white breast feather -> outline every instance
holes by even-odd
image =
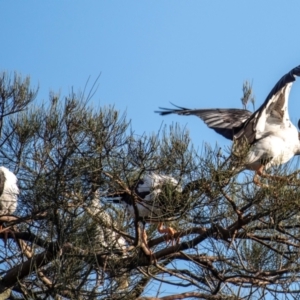
[[[126,248],[126,240],[121,236],[111,229],[109,228],[116,225],[111,216],[101,208],[99,201],[100,200],[95,197],[92,201],[91,206],[91,211],[92,213],[95,217],[97,224],[97,220],[99,221],[99,225],[98,223],[96,229],[96,238],[99,243],[105,248],[109,248],[113,247],[121,250]]]
[[[4,167],[0,167],[0,171],[4,172],[5,182],[3,192],[0,198],[1,207],[0,214],[3,215],[7,214],[11,214],[16,210],[17,206],[17,200],[19,192],[19,190],[17,184],[17,179],[15,175],[6,168]]]

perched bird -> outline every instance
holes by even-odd
[[[138,179],[133,185],[130,192],[113,193],[107,196],[114,198],[110,202],[122,204],[134,219],[141,220],[145,226],[145,222],[158,223],[158,232],[166,235],[167,240],[172,239],[173,243],[173,238],[176,231],[171,227],[163,228],[163,222],[174,219],[179,212],[183,205],[180,200],[180,196],[182,189],[177,180],[172,177],[158,174],[154,172],[147,172]],[[144,243],[147,245],[147,236],[145,230],[144,231],[142,237]]]
[[[247,110],[241,109],[189,109],[181,107],[175,109],[161,108],[161,111],[155,111],[161,115],[175,114],[182,115],[194,115],[200,117],[208,126],[226,138],[234,141],[234,149],[238,150],[235,154],[246,145],[248,146],[243,168],[256,171],[253,180],[257,185],[261,185],[259,177],[283,179],[278,176],[272,176],[265,173],[264,170],[272,166],[279,165],[288,162],[294,155],[300,155],[300,134],[294,125],[290,121],[288,110],[288,100],[291,87],[297,76],[300,76],[300,66],[297,66],[281,78],[273,88],[262,105],[253,113]]]
[[[94,246],[94,251],[103,251],[108,253],[110,259],[114,259],[118,256],[125,257],[126,255],[127,243],[125,239],[113,229],[116,227],[115,222],[110,214],[106,212],[100,203],[100,194],[98,190],[94,193],[94,196],[89,206],[86,207],[86,211],[93,218],[94,233],[91,237],[91,242]],[[117,271],[119,272],[118,276],[114,276],[114,278],[117,283],[119,289],[126,289],[129,285],[128,278],[128,274],[123,274],[122,270],[118,269]],[[103,272],[106,272],[106,266],[103,267]],[[112,272],[107,272],[110,274]]]
[[[16,210],[19,191],[17,184],[17,179],[15,175],[5,167],[1,166],[3,167],[0,167],[0,216],[13,214],[15,210]],[[0,230],[2,230],[2,224],[0,224]]]
[[[97,240],[101,242],[100,248],[110,250],[119,250],[121,251],[126,249],[127,244],[125,239],[112,228],[116,225],[111,215],[104,210],[100,203],[99,195],[98,191],[95,192],[95,196],[92,201],[90,207],[87,208],[88,213],[92,216],[95,222],[96,226],[96,236]]]
[[[19,191],[17,184],[17,179],[15,175],[5,167],[1,166],[3,167],[0,167],[0,216],[10,215],[14,213],[17,207],[17,203]],[[4,233],[4,243],[6,247],[7,236],[9,231],[9,228],[3,228],[3,223],[4,222],[0,221],[0,233]],[[12,232],[12,233],[14,237],[14,233]]]

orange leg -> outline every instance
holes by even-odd
[[[253,181],[256,185],[261,186],[265,186],[260,182],[259,177],[263,177],[263,173],[264,165],[261,165],[255,172],[255,174],[253,178]]]
[[[3,233],[4,235],[4,244],[6,248],[7,244],[8,233],[12,233],[14,237],[14,235],[13,232],[8,228],[3,228],[3,226],[4,225],[0,224],[0,233]]]
[[[143,228],[141,233],[141,237],[142,247],[144,248],[144,252],[152,257],[153,253],[149,246],[148,245],[147,239],[148,239],[146,231],[144,226],[143,224]]]
[[[266,178],[271,180],[275,180],[283,182],[287,182],[287,184],[292,184],[290,181],[291,177],[289,176],[282,176],[270,175],[263,172],[265,166],[263,165],[261,165],[256,171],[255,169],[255,174],[253,180],[254,183],[259,186],[264,187],[268,187],[268,185],[266,185],[260,182],[259,177]]]
[[[174,239],[175,241],[174,235],[176,234],[176,230],[175,229],[171,227],[167,227],[163,228],[163,224],[164,223],[160,222],[157,229],[158,229],[158,232],[162,234],[165,234],[166,240],[167,242],[171,240],[172,244],[172,247],[174,244]],[[179,236],[176,240],[176,243],[180,242],[179,241]]]
[[[143,228],[141,238],[142,241],[146,246],[148,249],[148,245],[147,238],[148,240],[147,234],[145,228]]]

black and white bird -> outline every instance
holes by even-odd
[[[5,167],[1,166],[3,167],[0,167],[0,216],[9,215],[13,214],[15,211],[17,207],[17,203],[19,191],[17,184],[17,177],[10,171]],[[0,230],[2,230],[2,224],[0,224]]]
[[[297,129],[289,119],[288,104],[289,95],[292,84],[300,74],[300,66],[297,66],[281,78],[273,88],[262,105],[253,113],[247,110],[241,109],[189,109],[181,107],[175,109],[161,108],[161,111],[155,111],[161,115],[175,114],[182,115],[194,115],[199,117],[211,128],[226,138],[234,141],[235,150],[246,143],[249,147],[244,164],[244,169],[255,170],[255,175],[253,180],[256,184],[260,185],[259,177],[272,178],[276,177],[264,173],[265,169],[288,162],[294,155],[300,155],[300,135]]]
[[[158,223],[158,232],[166,235],[167,240],[171,239],[173,243],[174,234],[177,232],[171,227],[163,227],[163,222],[173,220],[180,211],[182,205],[180,196],[182,189],[177,180],[173,177],[159,174],[152,172],[147,172],[137,180],[136,180],[131,189],[130,192],[112,193],[108,197],[114,197],[109,202],[117,203],[121,203],[129,213],[133,219],[137,218],[143,222]],[[145,230],[142,237],[143,241],[147,246],[147,236]]]

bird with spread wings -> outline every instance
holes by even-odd
[[[263,172],[268,168],[275,165],[279,165],[288,162],[294,155],[300,155],[300,135],[297,129],[290,120],[288,109],[288,100],[291,87],[297,76],[300,76],[300,65],[299,65],[283,76],[276,84],[271,91],[262,105],[253,113],[244,109],[189,109],[176,106],[176,109],[162,108],[156,112],[162,115],[174,114],[183,115],[194,115],[199,117],[211,128],[223,136],[228,139],[233,140],[235,149],[237,149],[246,142],[249,147],[244,164],[244,168],[256,171],[253,180],[257,185],[261,185],[259,177],[272,178],[280,178],[277,176],[272,176]]]

